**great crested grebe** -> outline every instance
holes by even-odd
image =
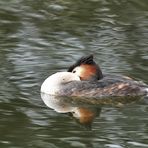
[[[141,82],[131,80],[127,79],[122,80],[116,79],[116,80],[105,77],[103,79],[95,81],[81,81],[79,76],[74,73],[68,72],[58,72],[48,77],[43,83],[41,87],[41,92],[44,93],[51,95],[58,96],[74,96],[79,97],[96,98],[114,96],[145,96],[147,95],[148,87],[147,85]]]

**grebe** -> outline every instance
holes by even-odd
[[[104,77],[104,78],[98,81],[81,81],[79,76],[74,73],[68,72],[58,72],[48,77],[43,83],[41,87],[41,92],[47,94],[57,96],[74,96],[78,97],[95,98],[105,97],[112,96],[143,96],[147,95],[147,85],[144,84],[140,82],[128,80],[116,80],[116,83],[114,80],[110,79]]]

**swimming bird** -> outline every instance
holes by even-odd
[[[112,79],[105,77],[103,79],[96,81],[84,81],[80,80],[80,77],[74,73],[70,72],[58,72],[48,77],[43,83],[41,87],[41,92],[44,93],[51,95],[58,96],[73,96],[77,97],[96,98],[114,96],[143,96],[147,95],[147,85],[141,82],[135,81],[129,79],[125,79],[123,80],[117,79],[116,82]]]

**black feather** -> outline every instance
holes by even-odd
[[[72,70],[76,67],[82,65],[80,64],[85,64],[92,65],[96,64],[93,60],[93,55],[89,55],[89,56],[82,57],[74,64],[68,68],[68,72],[72,72]]]

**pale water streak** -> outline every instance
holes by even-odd
[[[64,71],[76,60],[82,56],[94,53],[96,62],[99,63],[103,71],[107,73],[118,73],[127,75],[138,79],[148,83],[148,1],[144,0],[114,0],[110,1],[106,0],[79,0],[75,1],[71,0],[39,0],[35,1],[31,0],[0,0],[0,94],[0,148],[29,148],[33,147],[46,148],[68,148],[72,147],[105,148],[143,148],[148,147],[148,133],[147,129],[148,125],[148,117],[147,99],[120,107],[108,106],[102,107],[101,113],[95,118],[92,127],[92,131],[90,131],[83,126],[78,124],[74,119],[66,114],[59,114],[47,107],[43,102],[40,96],[40,86],[44,79],[51,74],[58,71]]]

